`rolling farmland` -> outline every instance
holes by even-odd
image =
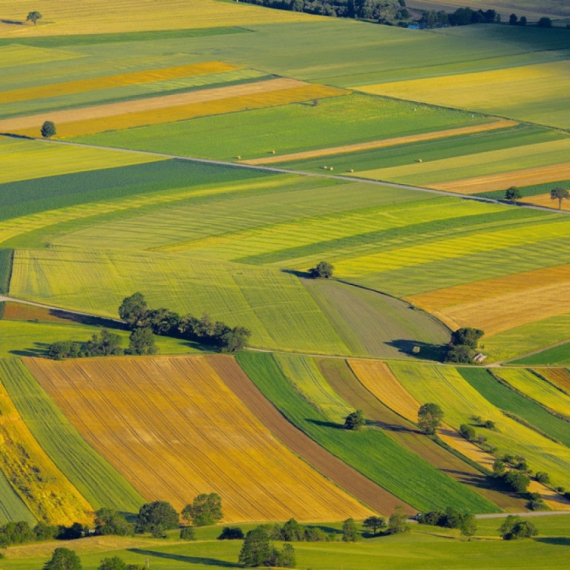
[[[230,522],[249,520],[284,520],[292,516],[302,520],[340,520],[353,513],[365,514],[369,511],[329,482],[290,452],[253,418],[202,357],[160,358],[147,359],[115,359],[108,361],[70,362],[58,364],[38,360],[33,368],[37,378],[86,440],[100,453],[148,500],[167,499],[180,509],[201,492],[218,492],[224,500],[225,521]]]

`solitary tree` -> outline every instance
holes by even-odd
[[[345,520],[343,524],[342,529],[343,534],[342,539],[345,542],[357,542],[359,535],[358,530],[354,519],[350,518]]]
[[[345,419],[345,426],[344,424],[345,429],[352,430],[356,431],[361,429],[365,424],[365,420],[363,410],[357,410],[349,415]]]
[[[509,24],[512,25],[517,25],[518,21],[518,17],[514,13],[510,15],[509,20]]]
[[[154,501],[156,502],[144,504],[139,511],[136,531],[140,533],[149,532],[153,532],[158,529],[165,530],[177,528],[179,525],[179,516],[177,512],[170,503],[162,501]]]
[[[434,403],[425,403],[420,408],[418,412],[418,425],[421,431],[428,435],[435,435],[438,427],[440,426],[444,416],[444,412],[438,404]]]
[[[195,497],[192,504],[188,504],[181,512],[182,518],[188,521],[192,521],[194,526],[198,527],[215,524],[223,518],[222,505],[222,500],[220,496],[214,492],[210,494],[201,494]]]
[[[559,202],[559,209],[563,208],[562,207],[562,201],[565,199],[570,199],[570,194],[568,190],[561,187],[557,187],[553,189],[552,189],[550,193],[552,201],[553,200],[558,200]]]
[[[514,186],[512,186],[506,190],[505,195],[505,199],[512,202],[514,204],[515,204],[517,200],[521,198],[522,196],[521,192],[518,187]]]
[[[386,519],[382,517],[375,516],[371,516],[363,521],[363,526],[371,530],[374,536],[377,534],[378,530],[385,528],[387,525]]]
[[[316,278],[321,278],[328,279],[333,276],[334,268],[331,264],[325,261],[322,261],[317,264],[317,266],[309,270],[311,277]]]
[[[45,121],[42,126],[41,129],[41,134],[43,138],[50,138],[56,135],[56,129],[55,124],[51,121]]]
[[[30,11],[27,16],[26,21],[31,21],[35,25],[37,25],[37,21],[38,21],[43,18],[42,17],[41,13],[38,11]]]
[[[195,535],[195,530],[193,526],[186,526],[181,529],[180,534],[180,539],[183,540],[193,541],[196,540]]]
[[[409,523],[408,525],[407,520],[408,516],[403,513],[403,508],[399,505],[394,512],[390,517],[388,523],[388,528],[387,530],[388,534],[395,534],[407,532],[410,530]]]
[[[522,519],[518,516],[509,515],[502,524],[499,531],[503,540],[512,540],[530,538],[538,535],[538,530],[532,522]]]
[[[550,18],[546,17],[541,17],[537,23],[537,27],[546,28],[552,28],[552,21]]]
[[[467,424],[461,424],[459,430],[460,433],[463,437],[469,441],[474,441],[476,438],[476,433],[475,429],[471,426]]]
[[[470,514],[465,514],[461,517],[461,521],[459,525],[460,531],[462,535],[468,538],[468,540],[476,533],[477,529],[477,523],[474,515]]]
[[[452,333],[452,344],[456,346],[463,345],[467,346],[473,349],[477,349],[478,341],[485,335],[483,330],[470,327],[463,327]]]
[[[43,570],[82,570],[82,567],[80,559],[74,551],[66,548],[56,548],[52,554],[52,558],[45,563]]]

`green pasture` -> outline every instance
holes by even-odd
[[[97,145],[156,151],[164,153],[230,160],[234,160],[238,156],[247,159],[269,156],[273,149],[277,155],[402,136],[484,123],[492,120],[482,116],[384,98],[355,93],[347,96],[326,98],[318,101],[316,105],[312,101],[275,107],[200,118],[177,122],[81,137],[75,140]]]
[[[331,400],[330,390],[323,390],[324,378],[319,378],[319,384],[314,383],[317,376],[315,369],[299,378],[290,366],[281,369],[273,354],[241,352],[237,357],[239,363],[257,386],[291,422],[329,451],[405,502],[421,510],[440,508],[453,504],[458,508],[472,512],[493,512],[497,510],[496,506],[442,472],[429,463],[400,445],[378,428],[371,428],[356,432],[346,432],[339,422],[340,411],[330,412]],[[343,401],[337,395],[333,409],[339,410]],[[345,403],[346,415],[353,410]],[[317,410],[318,406],[327,412],[328,416]],[[301,382],[302,392],[300,387],[296,387],[296,382]]]
[[[22,500],[12,487],[2,471],[0,471],[0,526],[12,521],[25,521],[32,525],[37,521]]]
[[[445,414],[445,422],[457,429],[464,423],[471,425],[475,428],[478,435],[484,435],[490,444],[497,448],[496,456],[500,457],[505,454],[517,454],[526,457],[530,466],[533,471],[545,471],[549,473],[554,486],[568,486],[569,480],[570,450],[561,444],[556,443],[521,424],[507,417],[469,383],[463,377],[458,371],[450,367],[421,365],[404,362],[390,362],[389,366],[403,386],[421,403],[434,402],[440,405]],[[474,419],[475,415],[481,417],[483,421],[490,420],[495,422],[497,430],[482,428]]]
[[[550,366],[554,365],[561,366],[570,365],[570,343],[565,343],[558,346],[552,347],[533,355],[524,357],[520,359],[512,361],[512,364],[531,366],[536,366],[545,365]]]
[[[403,358],[416,357],[441,360],[443,356],[443,346],[449,342],[449,332],[447,328],[423,311],[413,309],[410,305],[395,298],[376,292],[334,281],[311,280],[307,279],[302,281],[354,355],[371,355],[384,358]],[[411,350],[415,346],[421,346],[421,353],[415,356]]]
[[[501,383],[486,370],[474,368],[459,368],[459,372],[477,391],[498,408],[509,412],[521,418],[542,432],[570,447],[570,431],[568,422],[552,415],[536,402],[529,398],[523,396]]]
[[[62,472],[95,509],[110,507],[127,512],[137,512],[144,500],[120,474],[89,446],[19,359],[0,360],[0,378],[9,395],[25,423],[44,451]]]

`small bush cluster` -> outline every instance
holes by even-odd
[[[470,327],[463,327],[452,333],[451,341],[448,347],[446,358],[446,362],[460,363],[464,363],[468,364],[473,363],[473,357],[475,356],[478,342],[484,334],[482,330]]]
[[[89,535],[89,529],[81,524],[76,522],[69,526],[59,525],[49,525],[45,523],[39,523],[32,528],[26,521],[19,521],[17,522],[10,522],[5,525],[0,527],[0,548],[3,548],[14,545],[23,544],[55,539],[60,540],[74,540]]]
[[[269,533],[270,539],[286,542],[323,542],[335,540],[335,535],[326,533],[321,529],[317,527],[307,526],[303,526],[297,522],[293,517],[283,525],[275,524]]]
[[[120,336],[103,329],[98,335],[94,334],[91,339],[85,342],[79,341],[62,341],[51,344],[48,349],[48,357],[55,360],[61,360],[69,358],[80,358],[117,355],[122,355],[126,352],[121,348],[122,340]]]
[[[534,537],[538,535],[538,530],[532,522],[522,519],[518,516],[509,515],[502,524],[499,531],[503,540],[514,540]]]
[[[295,550],[291,544],[287,543],[284,544],[282,550],[278,550],[270,541],[270,534],[265,526],[259,526],[247,533],[239,555],[239,563],[247,567],[257,567],[261,566],[270,567],[296,568],[296,563]]]

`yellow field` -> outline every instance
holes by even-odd
[[[551,208],[559,209],[559,201],[551,199],[550,193],[544,193],[546,194],[537,195],[525,198],[521,202],[544,207]],[[570,200],[563,200],[561,205],[561,209],[566,211],[570,210]],[[569,169],[569,176],[570,174],[570,167]]]
[[[278,156],[273,156],[244,161],[245,164],[257,165],[270,164],[327,156],[388,147],[411,143],[463,135],[483,132],[516,126],[518,123],[507,120],[500,120],[492,123],[439,131],[414,135],[393,138],[382,140],[343,146],[289,154]]]
[[[26,136],[39,136],[39,125],[49,117],[56,122],[59,137],[70,137],[178,121],[204,116],[277,106],[319,98],[344,95],[348,91],[319,85],[310,85],[287,79],[278,79],[259,83],[191,92],[183,94],[144,99],[134,102],[105,105],[42,115],[0,121],[0,130],[13,132]],[[78,121],[78,117],[90,115],[94,117]],[[174,103],[184,100],[193,102],[186,104]],[[33,128],[28,126],[34,124]]]
[[[71,173],[133,165],[160,161],[164,158],[141,154],[120,152],[101,149],[86,148],[39,143],[32,141],[16,140],[0,136],[0,183],[12,182]]]
[[[563,163],[548,166],[519,170],[486,176],[477,177],[434,184],[430,184],[431,188],[466,194],[472,194],[505,189],[511,186],[522,186],[560,181],[570,178],[570,163]],[[558,207],[558,203],[550,200],[550,194],[526,198],[520,201],[548,207]]]
[[[81,54],[60,50],[50,49],[14,44],[0,47],[0,68],[4,68],[24,65],[66,60],[82,57]]]
[[[168,500],[179,510],[199,493],[217,492],[223,497],[225,522],[256,520],[285,520],[292,517],[302,520],[342,520],[349,516],[361,517],[370,512],[319,474],[280,444],[227,387],[203,357],[139,358],[78,360],[59,363],[41,359],[27,359],[26,364],[88,442],[108,460],[148,500]]]
[[[0,104],[17,101],[21,101],[52,97],[90,91],[173,79],[231,71],[240,68],[233,65],[214,61],[173,67],[148,70],[95,78],[8,91],[0,93]],[[47,52],[53,50],[41,50]]]
[[[37,520],[55,524],[70,524],[76,521],[85,524],[92,522],[93,509],[55,465],[39,445],[23,421],[2,384],[0,382],[0,465],[3,472]]]
[[[37,26],[0,24],[0,33],[12,37],[111,33],[133,31],[160,30],[230,26],[256,25],[277,22],[301,22],[324,18],[310,16],[297,12],[265,9],[247,4],[225,2],[221,3],[214,0],[166,0],[159,2],[152,0],[123,0],[119,2],[107,0],[82,0],[80,4],[73,0],[60,0],[40,7],[43,17]],[[24,21],[28,12],[39,9],[35,0],[2,0],[2,19]]]
[[[536,369],[539,374],[568,394],[570,395],[570,372],[568,369],[558,368],[540,368]]]
[[[570,280],[570,264],[553,267],[526,272],[437,290],[404,298],[409,302],[427,311],[437,310],[442,308],[481,300],[501,294],[566,282]]]

